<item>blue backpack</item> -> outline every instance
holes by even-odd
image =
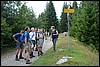
[[[25,43],[25,34],[23,33],[20,37],[20,41],[23,43]]]

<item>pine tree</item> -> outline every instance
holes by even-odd
[[[99,31],[98,33],[99,29],[99,9],[98,5],[99,7],[99,2],[97,1],[85,1],[81,2],[81,3],[79,7],[75,12],[76,13],[72,14],[71,29],[71,35],[77,38],[78,38],[78,40],[85,43],[90,46],[94,49],[97,48],[95,49],[99,50]]]
[[[63,8],[62,11],[60,24],[61,32],[65,32],[66,31],[67,33],[68,29],[68,24],[67,17],[67,13],[64,13],[64,9],[68,9],[67,2],[64,2]]]
[[[9,44],[10,47],[10,45],[14,46],[14,42],[15,43],[12,37],[13,34],[20,32],[20,30],[24,29],[27,25],[31,27],[33,26],[37,26],[36,22],[37,24],[37,19],[36,19],[34,11],[30,8],[29,9],[26,5],[26,2],[23,2],[23,3],[20,1],[1,1],[1,35],[2,35],[1,39],[2,43],[0,44]]]
[[[79,11],[78,8],[77,3],[78,2],[74,1],[71,8],[74,9],[75,12],[71,14],[71,23],[70,26],[71,24],[70,30],[70,34],[74,37],[78,34],[76,33],[78,29],[77,26],[77,18],[78,20],[77,16],[78,18],[77,12]]]
[[[53,25],[54,26],[57,28],[58,24],[58,20],[56,14],[54,6],[52,2],[53,1],[48,1],[50,2],[46,4],[46,12],[45,10],[46,18],[46,24],[45,25],[47,30],[49,31],[51,26]]]

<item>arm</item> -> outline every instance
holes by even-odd
[[[28,46],[28,36],[25,32],[25,46]]]
[[[32,42],[33,34],[31,38],[30,36],[30,41],[33,46],[33,43]]]
[[[15,35],[13,35],[13,39],[17,42],[19,41],[17,39],[16,41]]]
[[[52,39],[52,32],[50,35],[50,42]]]
[[[27,38],[25,38],[25,45],[28,46]]]
[[[54,35],[58,35],[58,31],[56,29],[56,34],[52,34]]]

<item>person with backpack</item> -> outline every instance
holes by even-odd
[[[53,44],[53,52],[56,52],[56,42],[58,38],[58,34],[59,36],[57,29],[55,29],[55,26],[51,26],[51,31],[52,29],[51,36]]]
[[[15,60],[18,61],[19,61],[19,59],[24,59],[24,57],[22,57],[23,47],[24,47],[22,42],[21,42],[20,38],[24,32],[25,31],[21,30],[20,33],[17,33],[13,35],[13,37],[16,42],[17,47],[16,56]],[[20,55],[18,59],[18,57],[19,51],[20,53]]]
[[[33,26],[31,29],[31,32],[29,33],[31,42],[31,51],[30,58],[35,57],[33,54],[34,49],[35,45],[35,40],[36,36],[35,31]]]
[[[26,59],[26,64],[29,64],[33,62],[30,62],[29,57],[30,57],[31,49],[30,37],[29,33],[30,31],[30,27],[26,27],[25,30],[25,35],[24,33],[25,39],[25,46],[26,52],[25,61]]]
[[[43,54],[42,49],[43,44],[44,40],[44,36],[43,31],[42,29],[39,29],[38,40],[39,38],[38,43],[38,56],[42,55]]]

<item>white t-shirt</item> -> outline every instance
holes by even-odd
[[[30,37],[30,40],[32,38],[32,40],[35,40],[36,35],[35,32],[31,32],[29,33]],[[32,37],[32,36],[33,36],[34,37]]]

